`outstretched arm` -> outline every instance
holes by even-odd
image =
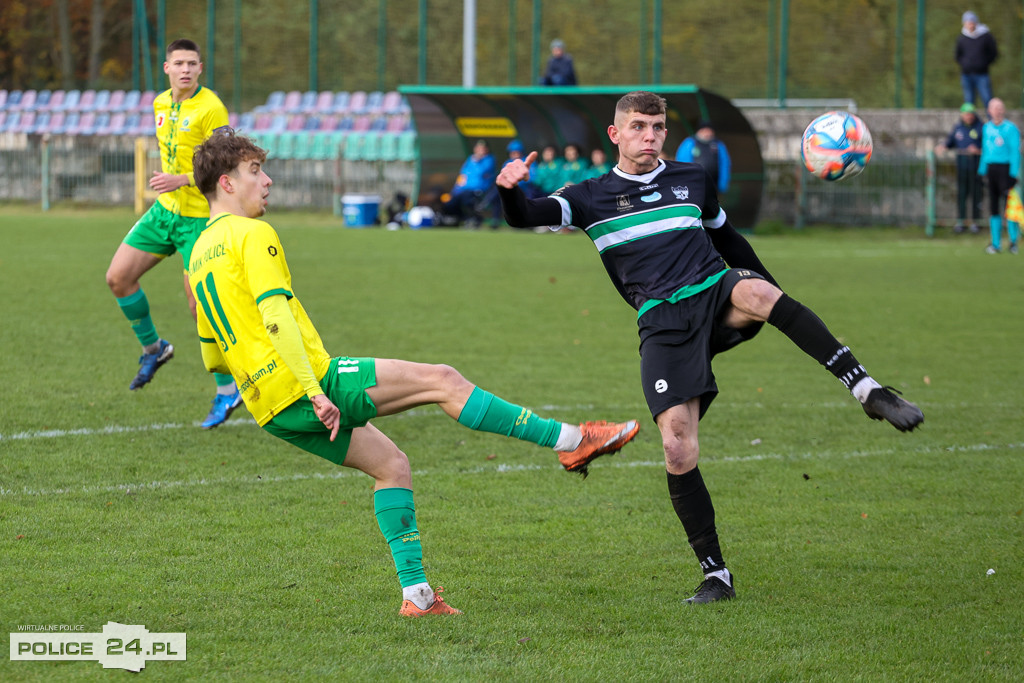
[[[747,240],[727,220],[721,227],[707,230],[715,249],[720,253],[728,265],[732,268],[746,268],[762,275],[768,281],[777,287],[781,288],[762,263]]]
[[[534,150],[523,160],[514,160],[503,167],[497,177],[496,182],[505,220],[510,225],[514,227],[552,226],[561,225],[562,219],[561,205],[555,200],[549,197],[534,199],[528,199],[523,191],[518,187],[519,183],[530,179],[530,165],[537,159],[537,154]]]

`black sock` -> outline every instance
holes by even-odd
[[[667,472],[669,494],[674,508],[687,534],[689,542],[704,572],[708,573],[725,568],[715,525],[715,514],[710,495],[700,473],[696,467],[689,472],[679,475]]]
[[[849,348],[841,344],[831,333],[821,319],[807,307],[783,293],[767,318],[767,322],[777,328],[793,341],[799,348],[823,365],[850,390],[861,379],[867,376],[866,371],[853,355]]]

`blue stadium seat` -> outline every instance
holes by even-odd
[[[254,113],[276,113],[283,108],[285,97],[284,91],[272,91],[269,95],[265,104],[258,106],[254,109]]]
[[[111,96],[111,92],[108,90],[101,90],[96,93],[94,106],[94,110],[98,112],[108,111]]]
[[[3,111],[0,115],[2,115],[2,119],[0,119],[0,133],[4,133],[9,131],[11,126],[16,124],[20,117],[20,113]]]
[[[309,116],[305,121],[303,125],[303,131],[314,131],[319,129],[321,122],[319,116]]]
[[[64,99],[61,105],[61,111],[77,111],[79,102],[81,97],[81,92],[78,90],[71,90],[66,91]]]
[[[7,105],[8,95],[8,91],[5,89],[0,89],[0,111],[6,110]]]
[[[315,109],[319,93],[315,91],[306,91],[301,98],[298,109],[300,113],[311,114]]]
[[[22,90],[14,90],[9,92],[7,99],[7,109],[12,111],[17,109],[21,99],[22,95]]]
[[[134,112],[137,107],[141,97],[141,92],[137,90],[126,91],[126,93],[123,101],[122,110],[129,113]]]
[[[240,115],[237,127],[239,131],[248,134],[252,132],[255,128],[255,114],[252,112],[247,112]]]
[[[350,97],[349,93],[345,91],[335,93],[331,108],[331,112],[337,114],[343,114],[347,112],[348,105]]]
[[[43,111],[49,109],[49,102],[52,95],[52,91],[45,89],[39,91],[37,95],[35,107],[37,111]]]
[[[45,133],[50,124],[51,116],[51,112],[47,111],[42,111],[37,114],[36,119],[29,133],[36,134],[41,134]]]

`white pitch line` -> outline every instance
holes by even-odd
[[[196,488],[209,486],[246,484],[261,485],[313,480],[333,480],[364,475],[360,472],[346,468],[327,473],[297,473],[288,475],[203,478],[187,480],[157,481],[104,485],[86,485],[49,489],[32,489],[24,486],[21,490],[0,487],[0,497],[42,497],[75,494],[116,493],[133,494],[145,490],[180,488]],[[728,456],[706,458],[707,463],[744,463],[770,460],[783,461],[845,459],[884,456],[908,452],[903,449],[890,449],[844,452],[827,451],[796,454],[762,453],[740,456]],[[421,469],[412,471],[415,477],[458,475],[502,474],[562,469],[556,464],[530,464],[508,465],[500,464],[484,465],[467,468]],[[939,447],[923,447],[911,449],[913,453],[922,455],[999,450],[1024,450],[1024,443],[996,444],[979,443],[975,444],[956,444]],[[664,460],[642,461],[602,460],[599,467],[603,469],[664,468]]]

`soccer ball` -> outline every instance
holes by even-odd
[[[801,154],[804,165],[814,175],[827,181],[833,181],[854,176],[861,172],[870,159],[872,152],[872,139],[868,128],[860,118],[847,112],[832,111],[815,118],[803,132]]]
[[[406,222],[411,228],[416,229],[433,226],[435,221],[435,213],[430,207],[422,206],[414,206],[406,213]]]

